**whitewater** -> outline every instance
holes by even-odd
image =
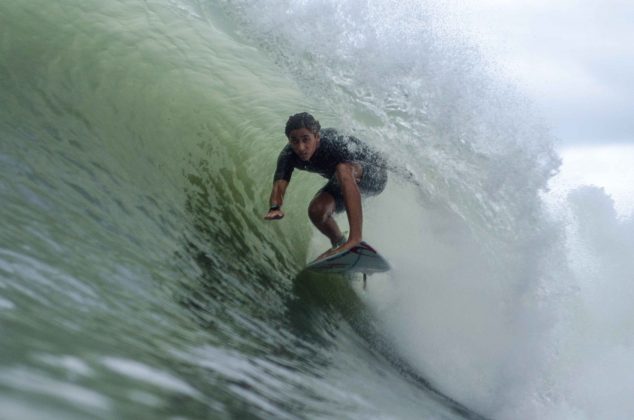
[[[548,128],[532,105],[452,22],[442,4],[433,1],[231,0],[0,1],[0,419],[177,418],[585,419],[634,417],[634,333],[633,286],[634,214],[619,212],[606,190],[590,185],[563,188],[558,175],[561,161]],[[329,245],[308,223],[306,205],[325,181],[311,174],[295,173],[285,199],[286,218],[276,223],[264,222],[276,159],[285,142],[283,126],[289,115],[306,110],[324,125],[358,136],[385,155],[393,169],[385,192],[364,202],[364,237],[392,262],[392,272],[370,276],[366,290],[359,279],[301,273],[302,267]]]

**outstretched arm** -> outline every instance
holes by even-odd
[[[269,220],[275,220],[280,219],[284,217],[284,213],[281,209],[283,202],[284,195],[289,182],[283,179],[280,179],[274,182],[269,202],[270,208],[266,215],[265,214],[264,219]]]

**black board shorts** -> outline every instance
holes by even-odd
[[[362,197],[368,197],[376,195],[383,191],[387,183],[387,169],[383,166],[369,165],[362,162],[357,162],[361,164],[363,171],[361,179],[357,184]],[[336,176],[333,176],[324,187],[319,190],[316,195],[326,192],[330,194],[335,200],[335,213],[339,213],[345,210],[345,206],[341,187]]]

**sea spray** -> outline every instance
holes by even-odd
[[[397,166],[413,175],[405,181],[394,175],[386,193],[367,202],[365,234],[395,263],[390,283],[373,285],[365,296],[400,350],[427,377],[453,397],[483,413],[502,418],[553,416],[566,412],[592,416],[605,408],[603,404],[575,406],[570,389],[552,386],[558,379],[551,369],[566,357],[561,346],[574,314],[568,310],[578,291],[579,265],[591,265],[598,275],[614,281],[624,266],[592,263],[595,254],[570,247],[571,233],[559,216],[550,212],[542,198],[560,163],[547,130],[528,104],[478,52],[443,15],[437,4],[414,2],[315,1],[310,3],[289,1],[269,2],[264,9],[248,1],[230,2],[229,11],[243,26],[243,34],[269,53],[306,93],[308,107],[328,122],[347,129],[380,147]],[[586,256],[571,262],[571,253]],[[586,226],[602,222],[589,219]]]

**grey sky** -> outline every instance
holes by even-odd
[[[604,143],[625,142],[634,143],[634,0],[451,0],[448,6],[454,18],[483,49],[508,71],[509,75],[533,100],[547,118],[555,135],[567,144],[582,142]]]

